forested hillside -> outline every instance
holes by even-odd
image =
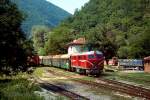
[[[22,25],[23,30],[27,35],[28,37],[30,34],[31,28],[35,25],[45,25],[49,27],[53,27],[57,26],[60,22],[66,18],[71,15],[72,14],[70,14],[64,10],[50,3],[45,0],[10,0],[15,3],[16,3],[20,10],[24,13],[25,19]]]
[[[64,41],[64,40],[68,36],[69,40],[74,39],[78,37],[86,37],[86,40],[87,38],[89,44],[96,49],[101,50],[105,54],[106,58],[110,58],[113,56],[117,56],[121,58],[142,58],[146,56],[150,55],[150,4],[149,0],[91,0],[80,10],[76,10],[75,15],[68,18],[68,19],[61,23],[61,25],[56,28],[52,31],[54,32],[49,35],[49,37],[45,47],[47,51],[45,52],[49,53],[53,53],[53,51],[60,53],[65,52],[62,48],[62,40],[64,44],[68,42],[68,40]],[[59,40],[58,36],[65,34],[64,39],[60,38]],[[58,47],[56,49],[56,43]],[[67,34],[67,33],[71,35],[65,35]],[[56,36],[54,37],[52,39],[52,36]],[[57,33],[60,32],[62,33]]]

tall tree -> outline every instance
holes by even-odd
[[[63,26],[59,26],[59,27],[53,30],[53,32],[50,32],[48,36],[48,40],[45,45],[45,49],[48,55],[49,54],[54,54],[67,53],[67,45],[72,39],[71,29],[67,28],[69,27]]]
[[[93,47],[91,48],[96,48],[94,49],[99,50],[103,52],[105,56],[106,59],[110,59],[111,57],[116,55],[116,44],[114,43],[113,34],[108,27],[100,25],[95,26],[97,27],[91,29],[88,33],[87,35],[86,33],[86,37],[88,41],[88,43]]]
[[[45,54],[44,51],[45,53],[44,48],[45,43],[47,40],[47,34],[50,30],[47,26],[37,25],[33,27],[32,30],[32,34],[33,44],[36,52],[40,55],[45,55]]]
[[[65,29],[71,29],[70,33],[74,33],[69,35],[72,37],[72,35],[74,39],[77,37],[86,37],[88,42],[93,45],[96,49],[102,50],[107,58],[111,58],[113,56],[118,56],[121,58],[143,58],[144,56],[148,56],[150,55],[149,50],[150,50],[150,46],[147,44],[150,42],[149,35],[148,35],[150,31],[150,13],[149,15],[150,9],[150,4],[149,0],[91,0],[80,10],[76,10],[75,14],[62,23],[62,25],[57,27],[55,30],[65,27],[66,28],[61,30],[58,36],[59,36],[63,35],[66,31]],[[57,48],[53,49],[51,49],[55,47],[48,48],[52,51],[50,52],[57,51],[62,51],[60,46],[56,45],[57,43],[52,41],[60,41],[58,37],[53,40],[53,36],[51,36],[51,44],[56,43],[54,46]],[[77,34],[74,37],[73,34]]]
[[[10,72],[10,70],[16,71],[19,67],[20,66],[24,66],[26,60],[26,56],[25,49],[23,47],[24,42],[25,38],[25,37],[20,27],[22,20],[23,22],[23,17],[19,10],[17,9],[16,5],[12,3],[8,0],[0,0],[0,51],[0,68],[1,72],[5,70],[6,71]]]

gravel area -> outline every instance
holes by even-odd
[[[133,98],[127,95],[121,94],[117,92],[113,92],[113,91],[102,88],[100,89],[94,88],[87,85],[76,82],[71,80],[67,77],[66,78],[63,74],[62,76],[58,75],[59,76],[52,74],[54,73],[51,73],[47,71],[45,71],[40,79],[41,79],[50,83],[56,85],[69,91],[73,92],[77,94],[85,97],[91,100],[123,100],[121,99],[126,100],[133,100]],[[78,74],[73,76],[76,78],[81,78],[83,77],[79,75]],[[134,98],[134,100],[141,100],[138,98]],[[65,73],[67,72],[65,71],[64,71]]]
[[[42,91],[34,91],[34,93],[42,97],[46,100],[70,100],[66,97],[62,96],[58,95],[60,94],[54,93],[51,91],[49,91],[45,89],[41,88]]]

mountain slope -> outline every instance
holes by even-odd
[[[60,22],[61,21],[65,19],[67,17],[71,15],[71,14],[60,8],[56,6],[51,3],[50,3],[45,0],[10,0],[15,3],[16,3],[20,10],[22,10],[25,16],[25,20],[22,25],[23,30],[29,37],[32,26],[37,25],[46,25],[50,27],[54,27],[58,25]]]
[[[73,16],[67,19],[62,25],[62,27],[66,27],[73,30],[72,32],[75,38],[81,37],[85,37],[89,44],[95,48],[99,50],[103,51],[104,54],[106,59],[109,58],[109,59],[114,56],[118,56],[121,58],[142,58],[150,55],[150,38],[149,40],[150,34],[150,5],[149,0],[91,0],[87,3],[86,3],[84,7],[83,6],[81,10],[76,10],[76,11]],[[63,32],[60,33],[63,34]],[[58,29],[60,28],[59,26]],[[57,42],[57,37],[56,40]],[[61,40],[60,43],[62,42]]]
[[[70,20],[71,25],[67,25],[69,26],[73,26],[73,28],[77,31],[81,33],[85,32],[88,38],[88,41],[94,44],[97,43],[99,49],[106,53],[105,56],[113,54],[111,51],[114,49],[114,55],[111,56],[118,56],[121,58],[142,58],[150,55],[150,38],[149,40],[150,34],[149,35],[150,29],[150,16],[149,11],[150,13],[150,8],[149,1],[147,0],[90,0],[90,2],[85,5],[81,10],[76,12],[72,19],[73,20]],[[104,40],[103,42],[100,40]],[[102,38],[100,37],[103,36]],[[103,44],[104,46],[101,45]]]

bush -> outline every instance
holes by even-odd
[[[0,80],[0,100],[43,100],[42,97],[38,96],[35,93],[34,95],[34,91],[39,91],[40,89],[39,87],[25,79],[21,78],[22,79],[6,79]]]

